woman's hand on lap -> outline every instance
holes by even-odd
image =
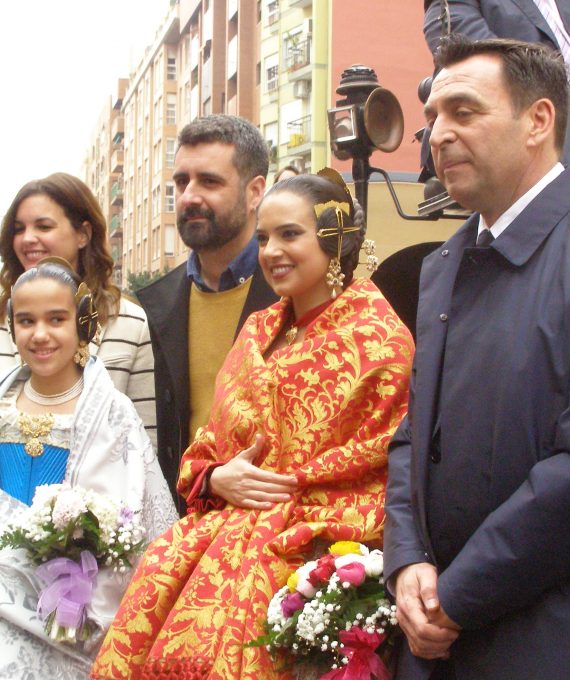
[[[264,442],[263,435],[256,435],[255,443],[249,448],[242,451],[234,458],[227,463],[214,469],[209,480],[209,492],[220,497],[236,507],[252,509],[269,509],[276,503],[289,501],[297,483],[295,476],[276,473],[261,469],[253,463],[262,450]]]

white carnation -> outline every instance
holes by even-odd
[[[373,550],[366,556],[364,562],[365,572],[367,576],[376,578],[382,574],[383,570],[383,555],[382,551],[378,550]]]
[[[342,555],[335,558],[335,568],[343,567],[349,564],[358,563],[365,565],[367,558],[361,555],[351,553],[351,554]]]

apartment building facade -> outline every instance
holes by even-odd
[[[110,185],[100,190],[101,174],[92,169],[86,177],[108,212],[117,274],[124,287],[129,272],[157,274],[186,260],[187,249],[176,234],[174,185],[171,178],[179,130],[196,117],[213,113],[226,113],[244,116],[259,127],[268,144],[271,159],[269,185],[276,170],[289,163],[304,171],[314,171],[330,163],[347,172],[351,165],[332,159],[328,145],[327,110],[338,98],[335,92],[342,70],[357,62],[375,68],[382,84],[393,89],[402,101],[406,126],[421,127],[421,107],[414,92],[421,77],[430,73],[431,63],[428,51],[421,43],[421,8],[396,0],[284,0],[174,0],[153,41],[128,81],[117,117],[122,121],[107,125],[117,133],[110,137]],[[417,173],[419,146],[410,147],[414,130],[407,130],[404,148],[381,162],[387,169]],[[405,35],[416,37],[416,46],[412,51]],[[119,128],[124,128],[121,150]],[[118,99],[110,106],[114,112]]]
[[[82,178],[91,189],[97,198],[107,222],[112,253],[115,264],[114,271],[114,280],[117,285],[122,285],[122,220],[123,198],[123,152],[124,118],[122,111],[123,100],[128,86],[128,79],[120,78],[117,82],[114,93],[107,101],[100,114],[91,143],[84,159],[82,174]]]

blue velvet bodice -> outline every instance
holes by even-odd
[[[44,484],[52,484],[61,483],[64,479],[69,453],[68,449],[45,444],[43,454],[34,458],[24,451],[24,444],[18,443],[1,443],[0,445],[0,488],[15,498],[28,505],[31,504],[37,486]]]

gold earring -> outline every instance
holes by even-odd
[[[90,357],[90,353],[88,344],[83,341],[81,341],[72,359],[80,366],[84,368]]]
[[[335,257],[330,260],[326,276],[326,281],[327,285],[331,290],[331,298],[334,300],[337,296],[337,288],[342,288],[343,283],[345,276],[342,272],[339,257]]]

